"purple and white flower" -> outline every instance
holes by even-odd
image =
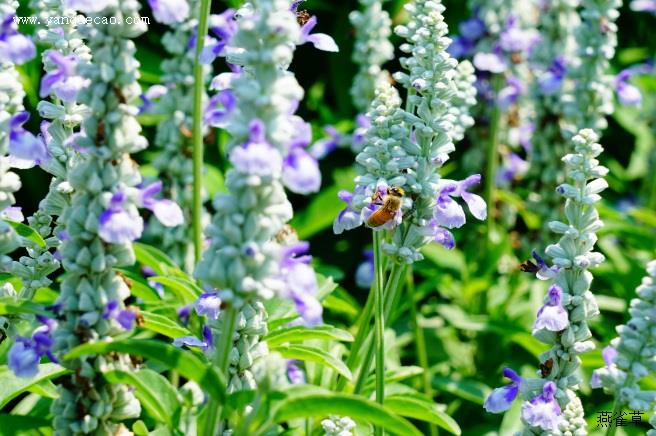
[[[602,357],[605,363],[605,368],[610,370],[611,369],[618,354],[617,350],[611,345],[607,345],[602,351]],[[590,385],[593,389],[597,389],[602,387],[602,383],[599,375],[598,370],[594,370],[591,377],[590,381]]]
[[[37,316],[37,318],[43,325],[36,329],[30,338],[18,337],[8,353],[7,360],[9,368],[13,371],[16,376],[26,378],[34,377],[38,372],[38,367],[41,357],[45,355],[53,362],[59,362],[52,352],[54,341],[51,335],[58,324],[53,320],[43,316]]]
[[[656,15],[656,0],[633,0],[630,5],[631,10],[639,12],[650,12]]]
[[[262,177],[279,175],[282,170],[283,164],[282,155],[266,140],[265,133],[265,126],[261,120],[253,120],[250,125],[250,133],[248,141],[232,150],[229,158],[235,169],[243,173]]]
[[[189,16],[189,6],[186,0],[147,0],[152,10],[155,20],[163,24],[169,25],[182,22]]]
[[[519,391],[524,380],[516,372],[509,368],[503,368],[503,376],[510,379],[511,383],[502,387],[495,388],[486,399],[484,405],[485,410],[490,413],[501,413],[509,409],[518,395]]]
[[[157,84],[149,87],[147,91],[140,96],[143,103],[139,107],[139,112],[142,113],[147,112],[154,107],[154,101],[157,100],[169,92],[166,86]]]
[[[287,188],[295,193],[306,195],[314,192],[318,192],[321,185],[321,174],[318,163],[316,158],[300,147],[292,147],[283,162],[282,181]]]
[[[538,85],[542,94],[547,95],[553,95],[561,90],[562,84],[567,72],[567,66],[566,61],[563,56],[558,56],[553,61],[548,70],[541,75],[538,79]]]
[[[350,230],[360,226],[363,222],[362,215],[354,210],[351,205],[353,198],[353,194],[345,190],[341,190],[338,194],[338,198],[346,203],[347,207],[340,212],[333,222],[333,232],[336,234],[340,234],[345,230]]]
[[[309,250],[309,244],[305,241],[301,241],[295,244],[283,247],[280,265],[280,270],[281,278],[285,285],[283,295],[293,301],[299,314],[306,324],[312,326],[322,323],[322,307],[317,298],[318,286],[315,273],[313,269],[309,264],[312,257],[304,254]]]
[[[615,89],[620,103],[625,106],[640,106],[642,102],[642,95],[640,90],[635,86],[628,82],[631,77],[636,73],[633,70],[625,69],[618,74],[615,78]]]
[[[508,186],[514,179],[520,178],[528,172],[530,164],[515,153],[511,152],[506,156],[504,156],[502,165],[497,175],[497,184],[501,186]]]
[[[15,15],[7,15],[0,25],[0,63],[9,62],[20,65],[34,58],[36,54],[36,48],[31,39],[18,32],[14,24]]]
[[[148,209],[152,212],[161,224],[167,227],[174,227],[183,224],[184,220],[183,212],[178,204],[171,200],[167,199],[155,199],[154,196],[158,194],[162,189],[162,181],[156,181],[140,190],[139,197],[137,203],[138,206]]]
[[[207,292],[202,294],[195,303],[194,306],[196,313],[200,316],[206,316],[210,319],[214,320],[218,319],[218,317],[222,309],[222,301],[219,296],[218,292]]]
[[[561,418],[561,407],[555,399],[555,394],[557,389],[556,384],[552,381],[547,381],[544,386],[542,393],[531,400],[524,403],[521,410],[522,418],[530,425],[534,427],[538,427],[546,431],[555,431]]]
[[[493,53],[477,52],[473,59],[473,65],[480,71],[486,71],[492,73],[501,73],[506,71],[507,67],[506,63],[502,57],[497,53]]]
[[[440,181],[437,202],[434,212],[434,217],[437,224],[448,229],[458,228],[465,224],[466,220],[464,209],[451,197],[460,197],[464,200],[473,216],[481,221],[487,218],[487,207],[482,197],[467,191],[472,186],[480,183],[482,177],[478,174],[474,174],[461,181],[448,180],[444,179]]]
[[[338,147],[342,140],[342,136],[340,132],[334,127],[329,125],[324,128],[324,130],[327,135],[328,136],[315,142],[310,149],[310,155],[317,160],[321,160]]]
[[[237,23],[235,20],[235,9],[228,9],[220,14],[210,16],[210,21],[208,42],[204,46],[200,58],[200,62],[204,64],[211,64],[217,57],[225,55],[225,49],[230,40],[237,31]],[[193,39],[190,43],[195,47],[195,41],[197,37],[194,34]]]
[[[287,375],[290,382],[292,385],[305,384],[306,383],[306,379],[304,371],[297,365],[298,361],[293,359],[286,360],[287,371]]]
[[[142,235],[144,226],[143,220],[134,208],[125,209],[124,204],[127,201],[125,192],[120,191],[113,194],[111,198],[108,206],[101,214],[99,218],[99,226],[98,233],[101,239],[108,243],[119,244],[129,243],[137,239]]]
[[[358,114],[356,118],[356,127],[353,132],[351,139],[351,146],[353,151],[357,152],[361,151],[364,147],[365,140],[365,136],[367,131],[370,127],[371,123],[367,116],[363,114]]]
[[[517,18],[512,15],[508,17],[505,28],[501,33],[499,37],[499,45],[504,51],[512,53],[520,53],[524,55],[529,54],[532,49],[540,40],[540,34],[534,29],[523,29],[519,28]]]
[[[233,92],[229,89],[223,89],[213,96],[209,101],[205,110],[203,120],[205,125],[221,128],[225,128],[228,124],[230,118],[236,107],[236,100]]]
[[[536,277],[540,280],[549,280],[555,277],[560,270],[560,268],[554,265],[549,267],[544,259],[538,254],[536,250],[532,250],[532,257],[535,259],[538,269],[536,273]]]
[[[562,289],[556,284],[550,286],[548,293],[548,301],[538,310],[536,321],[534,322],[533,329],[536,330],[544,329],[555,332],[564,330],[569,324],[568,312],[563,306],[561,301],[562,297]]]
[[[17,112],[10,120],[9,125],[10,129],[9,142],[9,146],[10,162],[13,167],[21,169],[31,168],[35,165],[39,165],[50,159],[50,156],[43,138],[38,137],[23,128],[23,124],[29,119],[29,112]]]
[[[519,97],[524,91],[524,86],[521,81],[517,78],[513,76],[509,76],[506,80],[506,86],[499,91],[497,98],[497,103],[502,111],[507,111],[512,104],[516,103]]]
[[[79,91],[89,85],[90,81],[77,74],[76,69],[80,58],[73,54],[66,56],[55,50],[49,50],[45,57],[57,67],[43,76],[40,88],[40,96],[45,97],[53,93],[60,99],[65,102],[72,102],[76,101]]]
[[[338,52],[339,48],[332,37],[323,33],[311,33],[317,23],[317,19],[316,16],[312,16],[301,28],[301,42],[299,45],[309,42],[313,44],[315,48],[323,51],[334,52]]]
[[[112,319],[116,321],[124,330],[131,330],[134,326],[136,318],[136,314],[129,310],[120,308],[120,303],[116,300],[110,300],[107,305],[102,315],[104,319],[108,320]]]

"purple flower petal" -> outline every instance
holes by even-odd
[[[154,18],[159,22],[165,24],[169,24],[179,23],[185,20],[189,14],[189,6],[186,0],[147,0],[152,9]]]
[[[283,163],[282,181],[288,189],[296,193],[306,195],[314,192],[318,192],[321,185],[321,174],[317,160],[304,150],[297,147],[291,150]]]
[[[129,243],[138,239],[143,234],[143,219],[137,214],[121,209],[117,210],[107,209],[99,216],[99,226],[98,233],[101,239],[108,243],[117,244],[122,244]]]

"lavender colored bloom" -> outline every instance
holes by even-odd
[[[310,149],[310,153],[314,158],[318,160],[322,159],[335,149],[340,143],[342,139],[342,135],[332,126],[327,126],[323,129],[328,136],[314,143]]]
[[[65,0],[66,8],[75,9],[85,13],[96,13],[101,11],[107,7],[110,3],[110,0]]]
[[[510,379],[511,383],[502,387],[495,388],[486,399],[484,405],[485,410],[490,413],[501,413],[509,409],[517,396],[524,379],[510,368],[503,368],[503,376]]]
[[[513,180],[526,174],[529,168],[529,164],[523,158],[512,152],[505,157],[503,166],[499,170],[497,177],[497,184],[501,186],[508,186]]]
[[[0,212],[0,218],[12,220],[17,222],[21,222],[24,220],[24,216],[22,212],[22,208],[20,207],[10,206],[1,211]]]
[[[306,324],[311,326],[322,323],[322,309],[321,305],[317,299],[318,286],[315,274],[313,268],[309,264],[311,260],[311,256],[303,254],[309,250],[309,243],[302,241],[290,246],[284,247],[280,265],[281,277],[285,284],[285,295],[293,301],[299,314]]]
[[[533,146],[532,145],[532,137],[535,130],[535,124],[530,122],[522,124],[518,128],[518,142],[524,149],[528,154],[532,150]]]
[[[178,317],[180,321],[184,326],[188,325],[191,313],[192,305],[187,305],[180,307],[176,312]]]
[[[305,384],[306,380],[304,371],[298,367],[297,363],[298,361],[293,359],[289,359],[286,363],[287,369],[287,375],[290,382],[295,385],[301,384]]]
[[[154,100],[156,100],[167,94],[168,90],[165,86],[157,84],[152,86],[144,93],[140,96],[143,103],[139,107],[139,112],[141,113],[148,112],[154,105]]]
[[[333,232],[336,234],[340,234],[345,230],[350,230],[363,224],[362,215],[351,208],[351,203],[353,198],[353,194],[345,190],[341,190],[338,194],[339,199],[343,201],[347,204],[347,207],[340,212],[333,222]]]
[[[519,97],[522,93],[524,91],[524,87],[521,81],[517,78],[513,76],[509,76],[506,80],[506,86],[499,91],[497,98],[497,103],[503,111],[507,111],[512,104],[516,103]]]
[[[123,192],[117,192],[112,195],[108,208],[103,211],[99,218],[99,226],[98,233],[101,239],[108,243],[119,244],[129,243],[139,238],[143,232],[144,223],[141,217],[131,209],[124,209],[125,195]]]
[[[202,294],[195,303],[194,306],[196,313],[200,316],[206,316],[211,319],[216,320],[221,312],[222,302],[221,297],[219,299],[218,292],[208,292]]]
[[[536,277],[540,280],[549,280],[555,277],[560,269],[556,265],[549,267],[544,259],[538,254],[536,250],[532,250],[532,257],[535,259],[538,269],[536,273]]]
[[[460,59],[470,54],[475,47],[475,42],[461,36],[455,36],[446,51],[453,57],[457,59]]]
[[[630,5],[631,10],[639,12],[650,12],[656,14],[656,0],[633,0]]]
[[[533,326],[534,330],[544,329],[555,332],[564,330],[569,324],[568,313],[561,303],[562,293],[562,289],[558,286],[554,284],[549,288],[548,295],[548,301],[538,311],[536,320]]]
[[[228,9],[220,14],[210,16],[210,24],[209,31],[210,37],[208,43],[204,45],[200,58],[200,62],[204,64],[211,64],[218,56],[222,56],[225,52],[225,48],[230,40],[237,30],[237,23],[235,20],[235,9]],[[196,35],[193,35],[193,45],[195,46]]]
[[[356,118],[356,127],[353,133],[351,141],[353,151],[360,151],[364,147],[365,137],[367,131],[371,125],[369,120],[366,115],[362,114],[358,114]]]
[[[521,412],[523,419],[532,426],[541,428],[546,431],[554,431],[558,428],[558,423],[561,419],[561,409],[558,403],[555,399],[555,394],[557,389],[556,384],[552,381],[547,381],[544,386],[542,394],[523,404]]]
[[[36,48],[32,40],[18,32],[14,25],[14,21],[15,15],[8,15],[0,24],[0,63],[9,62],[20,65],[32,59],[36,54]]]
[[[205,110],[203,119],[205,124],[215,127],[225,128],[236,106],[236,100],[232,91],[228,89],[224,89],[215,94],[209,101]]]
[[[332,37],[323,33],[317,33],[311,34],[311,32],[317,24],[317,20],[316,16],[312,16],[301,28],[301,44],[308,42],[312,43],[316,49],[331,52],[337,52],[340,50]]]
[[[116,321],[124,330],[130,330],[134,327],[134,323],[136,319],[136,315],[132,311],[124,309],[120,309],[119,301],[115,300],[110,300],[107,305],[102,315],[104,319],[112,319]]]
[[[364,252],[365,259],[357,268],[355,276],[355,281],[357,286],[364,289],[369,289],[374,279],[374,266],[373,253],[370,249]]]
[[[55,50],[49,50],[46,55],[48,60],[58,67],[43,76],[40,88],[40,96],[45,97],[54,92],[54,94],[64,102],[74,102],[80,90],[88,86],[89,80],[82,77],[76,74],[76,69],[79,58],[74,54],[66,56]]]
[[[562,84],[567,72],[567,66],[566,61],[562,56],[558,56],[553,61],[548,70],[538,78],[538,85],[542,94],[547,95],[552,95],[560,91]]]
[[[534,29],[522,29],[518,27],[516,17],[510,16],[507,21],[505,29],[501,33],[499,37],[499,46],[505,51],[509,52],[526,54],[539,42],[540,38],[539,33]]]
[[[288,189],[296,193],[306,195],[319,190],[321,183],[321,175],[317,160],[311,155],[300,147],[292,147],[283,163],[282,181]]]
[[[38,372],[38,367],[41,357],[37,352],[31,340],[23,337],[18,337],[9,351],[7,358],[8,366],[16,376],[26,378],[33,378]]]
[[[473,216],[480,220],[484,220],[487,215],[487,208],[483,198],[466,190],[474,185],[480,183],[481,175],[477,174],[468,177],[461,181],[446,180],[446,179],[440,181],[440,187],[438,193],[437,203],[434,211],[434,215],[437,225],[445,227],[449,229],[461,227],[466,221],[464,210],[452,197],[460,197],[464,200]]]
[[[162,181],[157,181],[141,189],[138,204],[141,207],[151,210],[160,223],[167,227],[174,227],[180,225],[184,222],[184,218],[183,213],[179,205],[173,201],[168,199],[157,199],[153,198],[156,194],[160,192],[162,188]]]
[[[42,163],[51,158],[43,140],[37,137],[22,127],[25,122],[29,119],[29,112],[17,112],[10,120],[9,150],[11,165],[16,168],[26,169]]]
[[[199,347],[205,349],[209,347],[208,343],[201,340],[194,336],[184,336],[175,338],[172,344],[177,347],[187,346],[190,347]]]
[[[627,82],[635,72],[626,68],[615,77],[615,88],[617,93],[618,99],[622,105],[629,106],[640,106],[642,102],[642,96],[640,90],[635,86]]]
[[[461,36],[469,40],[473,41],[477,40],[484,35],[486,31],[486,27],[484,22],[479,18],[475,16],[468,19],[460,23],[458,28]]]
[[[495,53],[489,53],[479,52],[474,56],[473,60],[473,64],[478,70],[483,71],[487,71],[493,73],[500,73],[504,72],[507,68],[505,61],[499,55]]]
[[[189,6],[186,0],[147,0],[152,10],[155,20],[161,23],[170,25],[175,23],[179,23],[185,20],[189,14]]]
[[[618,355],[618,351],[611,345],[607,345],[602,351],[602,357],[605,363],[605,368],[610,369],[614,363],[615,360]],[[591,388],[596,389],[601,388],[602,384],[601,380],[599,376],[598,370],[594,370],[591,377],[590,384]]]
[[[245,143],[238,147],[233,148],[230,154],[230,160],[235,169],[243,173],[260,176],[273,176],[280,173],[283,165],[283,161],[279,152],[270,144],[266,141],[263,122],[259,120],[253,120],[250,125],[250,133],[249,140]]]
[[[214,339],[213,335],[212,330],[208,325],[203,325],[202,330],[202,337],[205,344],[206,344],[205,349],[209,349],[213,347],[214,345]]]

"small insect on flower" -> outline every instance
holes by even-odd
[[[540,363],[539,367],[540,369],[541,377],[544,378],[548,377],[551,373],[554,363],[553,359],[549,357],[544,363]]]
[[[526,260],[528,261],[523,262],[519,267],[522,272],[526,272],[531,273],[533,274],[538,272],[540,268],[534,263],[530,260]]]
[[[302,10],[296,12],[297,21],[300,26],[304,25],[310,20],[311,16],[307,10]]]
[[[382,206],[370,215],[367,221],[367,225],[371,227],[378,227],[383,225],[393,219],[398,211],[400,210],[405,192],[401,187],[389,187],[387,193],[383,198]],[[379,195],[378,193],[374,195],[374,201],[378,200]]]

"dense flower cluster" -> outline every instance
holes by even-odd
[[[577,371],[581,361],[578,355],[594,348],[587,322],[599,312],[594,296],[590,290],[593,275],[587,270],[600,264],[604,259],[603,255],[592,250],[597,240],[595,232],[603,226],[594,204],[602,199],[598,194],[608,186],[603,178],[609,171],[600,165],[596,158],[603,150],[597,142],[598,136],[590,129],[583,129],[572,140],[575,152],[563,157],[570,183],[562,184],[555,190],[566,199],[565,212],[568,222],[554,221],[549,223],[550,230],[563,235],[558,243],[547,246],[546,253],[552,258],[554,266],[550,267],[538,256],[538,278],[551,281],[548,294],[533,326],[533,335],[542,342],[551,345],[551,349],[540,356],[544,368],[550,368],[538,379],[523,379],[510,370],[503,373],[514,382],[508,386],[496,389],[486,400],[485,407],[489,412],[498,413],[507,410],[520,392],[526,401],[521,409],[526,435],[541,431],[552,432],[560,431],[566,434],[577,434],[585,429],[583,410],[575,393],[581,381]]]
[[[216,99],[218,113],[211,113],[212,125],[225,128],[232,136],[226,151],[232,167],[226,174],[227,193],[218,194],[214,200],[216,213],[206,233],[211,242],[196,269],[196,276],[212,288],[221,290],[201,297],[198,308],[218,299],[239,309],[235,338],[230,356],[231,389],[252,387],[253,381],[248,372],[256,357],[266,352],[266,346],[258,341],[266,331],[266,313],[260,301],[275,296],[292,299],[302,319],[313,325],[321,320],[321,306],[317,300],[317,282],[308,256],[303,255],[309,246],[298,241],[285,223],[292,217],[292,208],[285,195],[284,186],[297,193],[309,193],[319,190],[320,178],[317,162],[306,150],[311,141],[311,127],[294,113],[303,95],[303,90],[288,69],[296,46],[309,41],[318,48],[333,51],[337,49],[329,35],[309,33],[316,24],[316,18],[311,18],[301,27],[297,21],[295,11],[285,0],[257,0],[237,11],[237,24],[224,49],[226,60],[233,65],[234,72],[220,74],[212,83],[218,91]],[[213,337],[226,330],[224,311],[207,320]]]
[[[604,348],[603,355],[606,366],[594,371],[591,383],[593,388],[603,387],[605,391],[613,394],[619,407],[626,406],[636,410],[646,411],[652,409],[656,400],[656,391],[641,389],[639,383],[646,375],[656,373],[656,261],[652,261],[647,264],[647,276],[643,278],[641,285],[636,290],[637,298],[632,299],[629,311],[631,318],[626,324],[616,327],[619,336],[611,341],[610,345]]]
[[[146,203],[150,195],[136,187],[142,182],[137,167],[128,155],[145,148],[147,143],[136,120],[138,108],[130,103],[140,95],[138,81],[138,63],[135,59],[135,45],[131,40],[144,32],[146,27],[142,22],[121,20],[118,25],[93,25],[80,28],[93,55],[93,61],[78,66],[78,72],[90,85],[80,92],[80,101],[89,108],[89,115],[82,124],[83,134],[75,137],[75,147],[85,150],[69,171],[68,179],[74,192],[70,204],[65,207],[61,216],[67,235],[61,246],[62,264],[67,273],[61,285],[61,291],[57,304],[60,309],[58,329],[53,333],[55,353],[63,353],[80,344],[90,341],[108,340],[132,324],[123,306],[125,299],[130,296],[130,289],[124,279],[114,271],[113,267],[133,265],[135,258],[130,241],[139,234],[138,204]],[[140,406],[132,391],[123,385],[105,383],[100,373],[111,368],[131,370],[132,364],[128,356],[115,354],[104,356],[86,356],[61,363],[75,372],[68,383],[62,383],[59,397],[53,404],[55,434],[84,433],[115,434],[125,430],[122,420],[139,416]],[[134,1],[122,1],[96,10],[97,3],[81,5],[82,11],[91,16],[138,17],[139,3]]]
[[[455,244],[449,229],[464,224],[464,210],[452,197],[462,197],[479,220],[486,217],[485,204],[479,196],[470,193],[466,190],[480,181],[480,176],[473,176],[460,182],[440,179],[437,169],[448,159],[448,154],[454,150],[452,131],[458,120],[467,120],[466,113],[472,101],[471,80],[455,82],[457,62],[445,51],[451,41],[446,37],[447,27],[442,15],[444,7],[437,1],[421,1],[405,6],[412,17],[408,25],[397,27],[396,33],[408,41],[400,48],[411,56],[401,59],[401,64],[408,71],[396,73],[393,77],[409,91],[407,110],[401,109],[401,100],[396,90],[386,83],[381,83],[367,116],[371,124],[365,136],[365,147],[356,157],[359,173],[354,194],[343,192],[339,196],[348,205],[336,218],[333,226],[335,234],[365,224],[377,230],[395,228],[392,242],[384,245],[384,250],[402,263],[411,263],[422,258],[417,249],[431,241],[436,241],[451,249]],[[392,187],[405,193],[398,199],[399,207],[388,209],[387,203]],[[378,212],[386,214],[383,222],[372,225],[371,215]]]
[[[0,218],[16,218],[19,210],[11,209],[15,200],[13,195],[20,187],[20,181],[18,176],[10,170],[13,163],[9,156],[10,151],[17,145],[27,142],[31,142],[36,139],[21,127],[23,122],[27,120],[27,113],[23,112],[23,99],[25,95],[15,66],[21,64],[34,57],[36,53],[35,47],[31,40],[18,32],[14,20],[18,1],[2,0],[0,4]],[[16,235],[8,224],[0,220],[0,265],[9,261],[3,255],[12,251],[17,247],[18,241]]]

